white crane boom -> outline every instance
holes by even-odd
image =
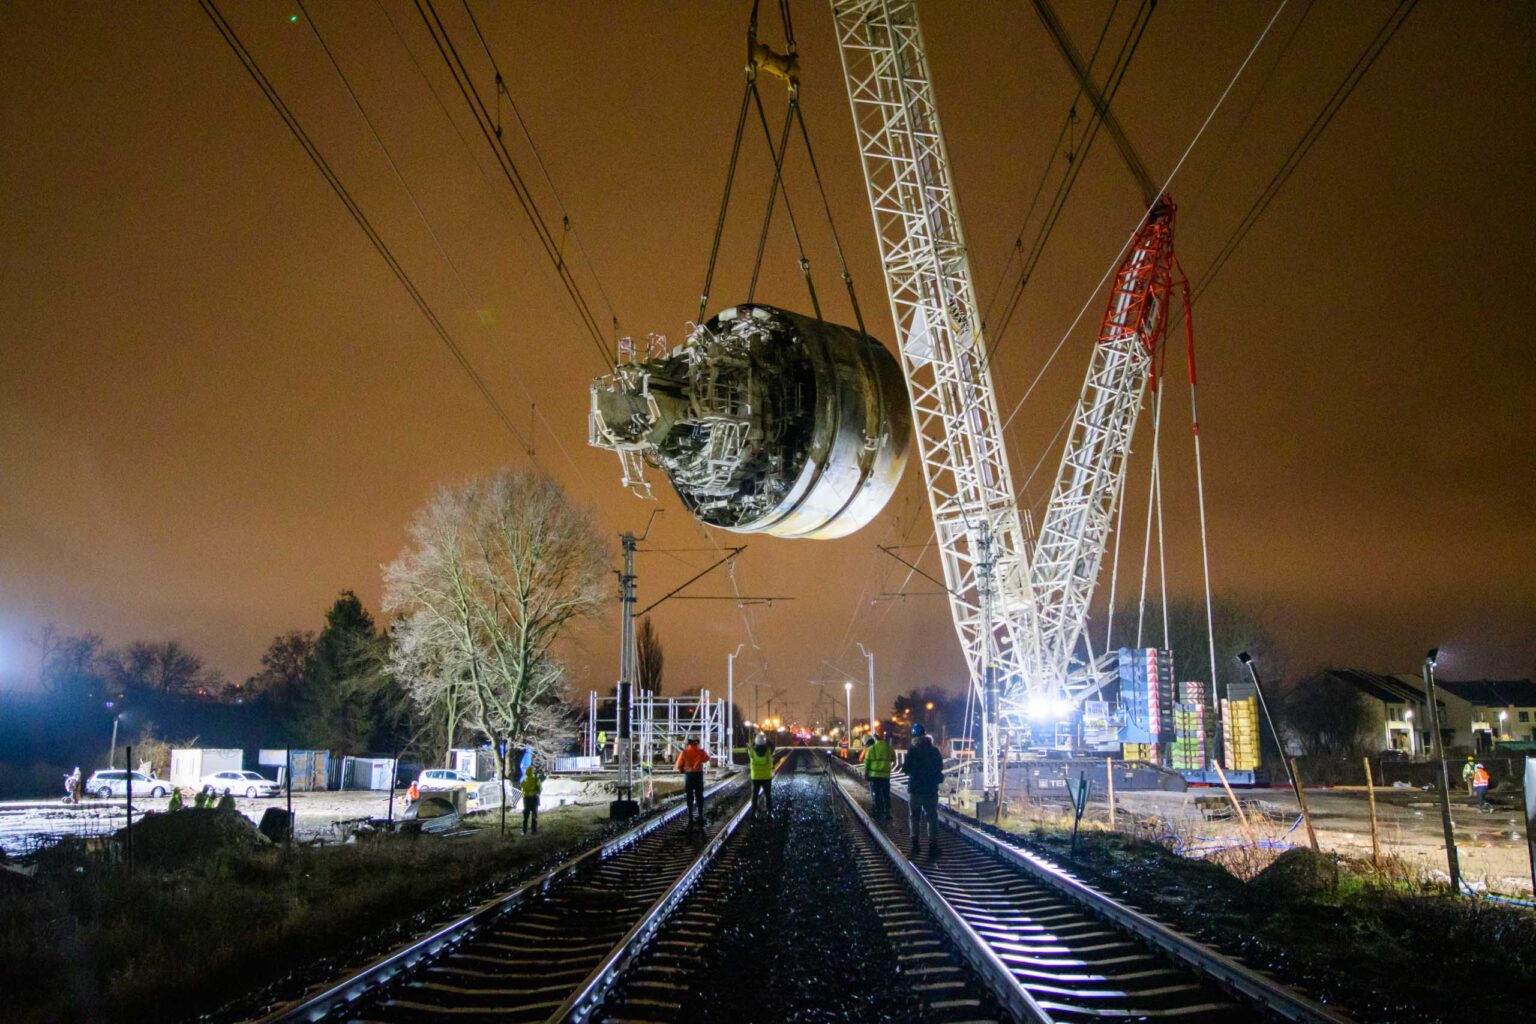
[[[1017,506],[965,243],[913,0],[833,0],[832,9],[918,445],[955,626],[978,692],[986,699],[986,666],[994,663],[1000,678],[1013,681],[1033,674],[1020,658],[1040,645],[1027,571],[1027,540]],[[995,729],[997,705],[995,698],[982,703],[990,726]]]
[[[1171,254],[1172,205],[1161,203],[1142,226],[1117,276],[1033,558],[1014,490],[961,225],[914,0],[830,0],[873,217],[953,618],[983,710],[983,788],[995,790],[999,722],[1011,728],[1092,684],[1073,663],[1124,479],[1126,457],[1164,319]]]

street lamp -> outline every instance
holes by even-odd
[[[1433,753],[1441,769],[1439,774],[1442,820],[1452,895],[1458,895],[1460,890],[1460,879],[1458,857],[1454,839],[1453,824],[1450,810],[1448,772],[1444,757],[1435,690],[1434,671],[1440,651],[1438,647],[1429,651],[1424,660],[1422,672],[1426,690],[1426,699]]]
[[[1283,743],[1274,724],[1264,697],[1253,659],[1249,652],[1243,651],[1236,656],[1247,670],[1268,723],[1289,782],[1294,790],[1298,792],[1298,803],[1300,798],[1290,766]],[[1216,682],[1213,678],[1213,689]]]
[[[728,764],[734,765],[734,660],[741,652],[744,647],[744,643],[738,645],[736,651],[728,654],[728,674],[727,721],[726,727],[727,737]]]
[[[853,685],[851,681],[845,681],[845,690],[846,720],[851,728],[851,691]]]
[[[868,669],[869,709],[869,718],[872,724],[875,716],[874,677],[874,655],[872,651],[866,649],[861,641],[858,645],[861,651],[866,656]]]
[[[1410,708],[1405,710],[1404,717],[1409,726],[1408,733],[1410,748],[1409,752],[1410,758],[1416,758],[1417,754],[1416,747],[1416,730],[1413,725],[1414,711]]]

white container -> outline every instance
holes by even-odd
[[[191,748],[171,750],[170,779],[173,785],[180,787],[197,788],[205,775],[228,770],[238,771],[243,769],[243,751],[239,749]]]

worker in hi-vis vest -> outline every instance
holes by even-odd
[[[878,820],[888,820],[890,812],[890,781],[895,762],[895,752],[889,740],[882,731],[864,750],[862,758],[866,777],[869,783],[872,803],[872,816]]]
[[[530,833],[530,819],[534,835],[538,831],[538,812],[543,779],[537,768],[530,765],[525,771],[520,782],[520,789],[523,799],[522,830],[524,834]]]
[[[773,748],[769,743],[765,733],[758,731],[755,735],[753,745],[748,751],[751,787],[752,816],[756,816],[758,812],[758,799],[760,792],[765,800],[767,814],[772,817]]]
[[[702,829],[704,822],[704,770],[712,758],[701,746],[697,737],[689,737],[685,746],[676,760],[676,769],[683,774],[685,798],[687,805],[690,828],[696,824]]]

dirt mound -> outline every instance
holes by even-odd
[[[1339,869],[1334,859],[1306,848],[1294,848],[1283,853],[1248,883],[1259,897],[1277,902],[1302,897],[1316,896],[1336,889],[1339,881]]]
[[[253,849],[268,844],[266,837],[243,815],[236,812],[189,808],[174,812],[146,814],[133,828],[133,853],[136,862],[163,868],[174,868],[222,853]],[[121,830],[116,834],[119,841],[125,839],[125,832]]]

